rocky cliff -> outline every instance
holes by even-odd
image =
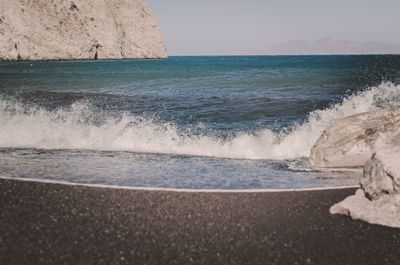
[[[138,0],[75,0],[71,1],[63,0],[0,0],[0,60],[61,60],[94,59],[160,58],[167,58],[166,52],[158,22],[149,5]]]

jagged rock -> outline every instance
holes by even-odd
[[[364,168],[364,174],[360,181],[361,189],[358,189],[355,195],[350,196],[343,201],[331,207],[330,213],[335,214],[345,214],[350,216],[354,219],[360,219],[371,223],[384,225],[394,227],[400,227],[400,166],[399,162],[400,156],[400,146],[397,147],[380,150],[374,154],[370,160],[366,164]]]
[[[136,58],[167,58],[166,51],[157,20],[149,5],[138,0],[76,0],[72,1],[58,0],[38,0],[34,1],[24,0],[0,0],[0,60],[64,60],[87,59],[113,59]]]
[[[324,131],[312,149],[310,157],[310,166],[315,167],[337,168],[340,167],[362,167],[375,151],[384,148],[392,146],[400,145],[400,109],[383,109],[359,114],[332,121],[330,125]]]
[[[360,181],[361,188],[365,191],[366,196],[371,199],[377,199],[383,195],[390,194],[395,194],[400,193],[400,146],[395,148],[391,148],[380,150],[374,154],[370,160],[366,164],[364,168],[364,172],[363,176]]]
[[[355,195],[350,196],[341,202],[334,205],[330,208],[330,214],[342,214],[350,216],[353,219],[357,219],[365,221],[374,224],[378,224],[393,227],[400,227],[400,194],[384,195],[375,200],[369,200],[362,189],[358,189]]]

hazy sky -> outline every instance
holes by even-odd
[[[395,44],[400,44],[400,0],[267,0],[142,0],[150,4],[158,19],[169,55],[200,55],[235,54],[263,54],[269,46],[290,40],[312,40],[329,37],[340,40],[359,41],[376,41]]]

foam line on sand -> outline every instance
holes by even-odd
[[[116,185],[94,184],[82,183],[78,183],[63,181],[43,179],[29,178],[16,178],[12,177],[0,176],[0,179],[9,180],[14,180],[30,182],[34,182],[75,186],[92,187],[96,188],[117,189],[131,190],[142,191],[162,191],[175,192],[198,193],[252,193],[275,192],[296,192],[307,191],[330,190],[335,190],[352,188],[356,188],[359,186],[348,186],[326,187],[305,188],[293,189],[240,189],[236,190],[228,189],[190,189],[170,188],[148,187],[121,186]]]

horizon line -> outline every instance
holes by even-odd
[[[399,53],[336,53],[338,54],[331,53],[333,54],[327,53],[320,53],[312,54],[314,53],[306,54],[278,54],[280,53],[274,54],[255,54],[257,53],[251,54],[253,53],[245,54],[236,53],[228,54],[175,54],[169,55],[168,53],[168,57],[194,57],[199,56],[203,57],[224,56],[366,56],[387,55],[400,55],[400,51]]]

